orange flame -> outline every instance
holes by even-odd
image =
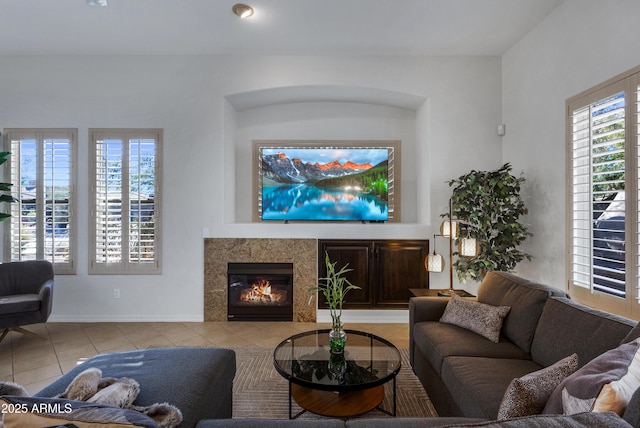
[[[286,299],[286,292],[281,292],[273,291],[269,280],[261,280],[256,283],[252,284],[251,289],[242,292],[240,298],[241,302],[256,304],[278,304]]]

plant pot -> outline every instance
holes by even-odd
[[[339,319],[332,322],[332,328],[329,333],[329,346],[331,354],[343,354],[346,343],[347,336],[343,329],[343,326]]]

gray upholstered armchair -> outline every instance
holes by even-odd
[[[0,335],[1,342],[11,330],[38,336],[20,326],[46,322],[52,310],[52,299],[54,276],[52,264],[47,261],[40,260],[36,261],[9,262],[0,264],[0,329],[4,329]]]

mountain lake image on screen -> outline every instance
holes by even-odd
[[[260,167],[262,189],[262,220],[292,220],[321,221],[386,221],[389,217],[388,206],[389,148],[351,147],[260,147]]]

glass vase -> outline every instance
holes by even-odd
[[[345,346],[347,337],[343,329],[343,325],[339,319],[334,319],[332,323],[332,327],[329,333],[329,346],[331,354],[343,354]]]

